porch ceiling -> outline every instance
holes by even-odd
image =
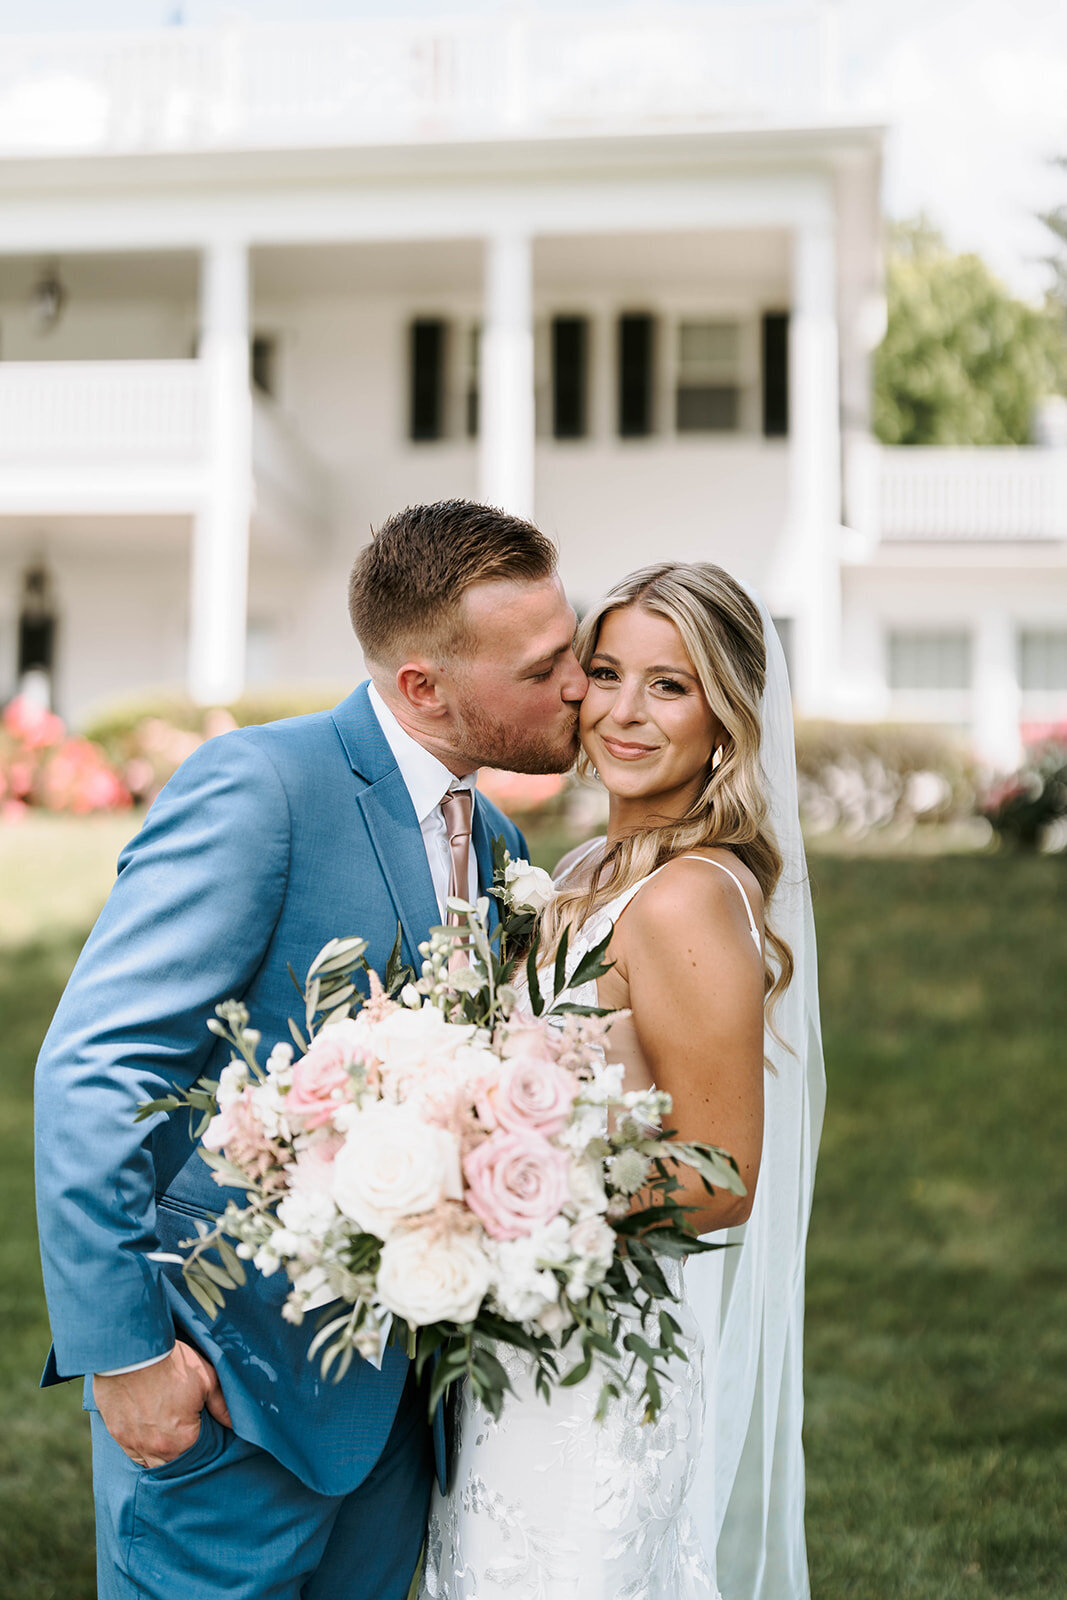
[[[740,229],[665,233],[653,231],[582,237],[538,237],[535,242],[534,263],[535,289],[551,291],[584,283],[606,291],[631,288],[634,283],[684,290],[724,283],[782,285],[789,279],[789,236],[785,229]],[[375,293],[430,294],[481,289],[484,247],[479,239],[296,246],[260,247],[252,253],[256,296],[274,299],[320,295],[337,296]]]

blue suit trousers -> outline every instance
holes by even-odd
[[[411,1378],[405,1388],[385,1449],[369,1476],[350,1494],[333,1496],[314,1492],[264,1449],[240,1438],[204,1411],[197,1443],[170,1463],[149,1470],[135,1465],[112,1439],[95,1409],[91,1413],[97,1532],[98,1600],[300,1600],[406,1600],[421,1550],[434,1467],[424,1398]]]

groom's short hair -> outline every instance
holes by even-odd
[[[538,581],[555,573],[558,555],[552,542],[530,522],[495,508],[460,499],[408,507],[386,519],[356,559],[349,580],[349,608],[352,624],[367,661],[393,667],[411,652],[426,652],[444,660],[477,648],[464,625],[461,608],[464,595],[473,584],[489,581]]]

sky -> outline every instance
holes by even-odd
[[[1060,0],[859,0],[836,0],[841,36],[842,84],[846,105],[889,124],[885,190],[886,213],[897,218],[925,211],[956,249],[978,250],[1018,294],[1039,299],[1050,277],[1043,260],[1051,239],[1034,214],[1067,202],[1067,167],[1058,168],[1051,158],[1067,154],[1067,4]],[[0,0],[0,32],[141,28],[208,25],[236,16],[255,21],[303,21],[384,16],[449,16],[510,10],[516,0],[243,0],[32,0]],[[534,8],[544,12],[656,9],[655,0],[637,8],[628,0],[540,0]],[[672,9],[698,11],[714,4],[758,9],[769,0],[681,0]]]

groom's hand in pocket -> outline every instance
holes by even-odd
[[[129,1373],[94,1376],[93,1397],[108,1432],[131,1459],[146,1468],[165,1464],[193,1446],[199,1435],[202,1412],[206,1408],[224,1426],[233,1427],[215,1369],[191,1346],[179,1341],[167,1357],[149,1366]]]

